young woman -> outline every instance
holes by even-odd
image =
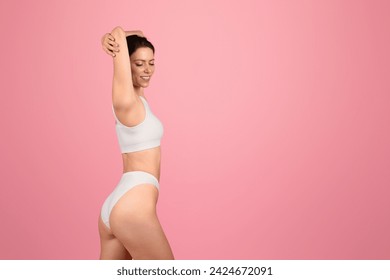
[[[104,202],[99,219],[99,231],[101,242],[101,250],[100,259],[174,259],[172,251],[158,219],[156,212],[156,205],[159,193],[160,161],[161,156],[160,141],[163,134],[163,127],[161,123],[152,112],[144,94],[144,89],[148,86],[155,69],[154,62],[154,47],[143,35],[141,31],[125,31],[120,27],[115,27],[112,32],[104,35],[102,39],[102,46],[104,51],[113,57],[114,71],[112,89],[112,101],[113,113],[116,123],[116,131],[123,161],[123,173],[116,187]]]

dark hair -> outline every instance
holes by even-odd
[[[147,47],[151,49],[152,49],[154,55],[155,50],[154,47],[151,42],[146,39],[148,38],[137,36],[139,35],[131,35],[126,37],[129,55],[130,57],[138,48],[143,47]]]

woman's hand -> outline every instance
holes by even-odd
[[[107,33],[102,37],[101,41],[103,50],[108,54],[111,56],[115,57],[116,56],[115,52],[119,52],[119,45],[115,42],[115,38],[109,33]],[[145,37],[142,31],[138,30],[134,31],[125,31],[126,36],[135,35],[137,35],[141,37]]]
[[[116,56],[115,52],[119,52],[119,45],[115,42],[115,38],[109,33],[107,33],[102,37],[101,41],[103,50],[108,54],[111,56],[115,57]]]

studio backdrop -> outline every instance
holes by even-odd
[[[0,3],[1,50],[0,171],[0,259],[95,259],[99,257],[99,239],[97,223],[102,203],[116,185],[122,173],[122,161],[116,136],[111,106],[112,58],[101,50],[101,37],[116,26],[129,30],[141,30],[155,46],[156,72],[145,94],[154,112],[163,122],[165,133],[162,142],[162,163],[158,215],[177,259],[390,259],[390,253],[390,144],[389,14],[390,2],[377,0],[339,1],[261,1],[251,0],[229,1],[139,1],[20,0]]]

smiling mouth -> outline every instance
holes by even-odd
[[[150,80],[150,76],[141,76],[142,79],[146,81]]]

